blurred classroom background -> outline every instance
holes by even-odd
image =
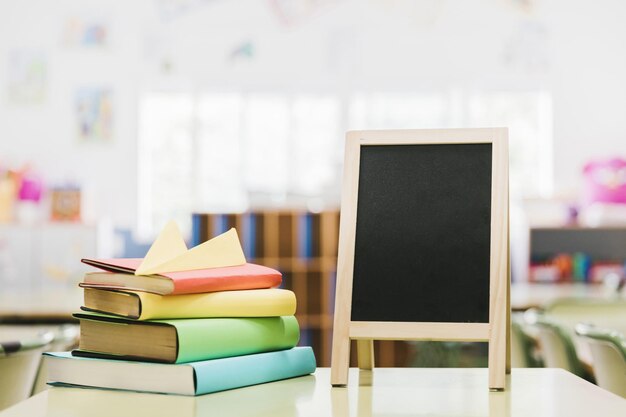
[[[626,332],[625,270],[626,248],[626,85],[625,25],[626,3],[615,0],[586,1],[542,0],[188,0],[84,1],[0,0],[0,340],[33,340],[33,351],[74,344],[72,313],[81,303],[82,257],[141,257],[166,221],[175,219],[193,246],[231,227],[237,227],[247,259],[280,269],[286,286],[296,291],[303,343],[314,346],[319,366],[329,366],[344,138],[346,130],[487,127],[508,127],[510,137],[513,341],[513,366],[561,366],[611,389],[617,384],[601,370],[601,363],[625,367],[621,333]],[[486,347],[480,344],[383,342],[376,351],[381,366],[485,366]],[[33,358],[24,385],[30,395],[38,364]],[[595,340],[619,353],[595,357]]]

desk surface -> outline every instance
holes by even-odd
[[[511,308],[515,311],[525,310],[531,308],[542,308],[554,301],[560,298],[577,298],[607,300],[616,298],[614,290],[598,284],[576,283],[560,283],[556,284],[546,283],[513,282],[511,286]],[[621,297],[626,298],[623,292]]]
[[[82,288],[76,287],[56,289],[44,291],[18,292],[15,293],[6,291],[0,293],[0,322],[18,323],[26,321],[37,322],[57,321],[66,322],[76,321],[72,319],[72,313],[78,311],[83,302],[83,293]]]
[[[82,303],[82,289],[75,287],[70,288],[36,292],[12,293],[7,291],[0,293],[0,321],[10,322],[33,321],[72,321],[71,314],[77,311]],[[511,289],[511,305],[513,310],[523,310],[533,307],[542,307],[558,298],[571,297],[607,299],[612,297],[610,290],[600,285],[592,285],[581,283],[548,284],[526,283],[513,283]]]
[[[571,417],[596,415],[606,417],[626,416],[626,400],[585,381],[565,371],[557,369],[513,369],[506,392],[489,392],[487,369],[419,368],[383,368],[367,371],[350,370],[350,385],[346,388],[330,388],[328,368],[320,368],[314,375],[197,397],[188,397],[76,388],[53,388],[0,413],[0,417],[23,416],[97,416],[108,417],[116,415],[186,417],[217,415],[222,416],[371,416],[412,415],[435,416],[518,416],[522,417],[561,416]]]

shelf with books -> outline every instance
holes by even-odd
[[[197,213],[192,216],[194,246],[232,227],[236,228],[248,261],[277,269],[283,274],[283,283],[280,287],[294,291],[298,304],[296,314],[301,327],[301,338],[300,345],[310,345],[314,349],[318,366],[330,366],[337,257],[339,230],[339,210],[329,210],[315,213],[299,210],[265,210],[242,213]],[[402,366],[406,364],[406,344],[402,342],[375,342],[381,346],[376,352],[380,366]]]
[[[328,211],[317,213],[295,210],[269,210],[234,214],[230,213],[193,214],[193,244],[196,245],[232,227],[236,228],[248,261],[280,270],[283,275],[283,283],[281,287],[294,291],[298,304],[296,315],[301,325],[302,331],[301,345],[311,345],[315,352],[319,366],[330,366],[330,349],[332,338],[332,320],[333,302],[334,280],[336,267],[339,218],[339,211]]]
[[[595,227],[567,226],[565,227],[530,227],[528,236],[530,261],[528,277],[528,282],[555,283],[570,283],[575,282],[595,284],[604,282],[606,278],[619,280],[626,278],[625,266],[626,262],[626,255],[623,248],[626,244],[626,227]]]

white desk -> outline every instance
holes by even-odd
[[[83,301],[83,290],[76,286],[64,289],[58,289],[43,291],[21,292],[13,292],[7,291],[0,293],[0,322],[10,323],[31,322],[40,323],[53,321],[54,322],[77,322],[72,317],[72,313],[79,311]]]
[[[607,300],[616,298],[615,291],[598,284],[574,283],[538,283],[514,282],[511,286],[511,307],[513,311],[525,310],[531,308],[542,308],[554,301],[560,298],[575,298]],[[622,293],[621,297],[626,299],[626,294]]]
[[[53,388],[0,413],[0,417],[115,416],[187,417],[206,416],[335,416],[376,416],[409,415],[432,416],[516,416],[524,417],[559,416],[575,417],[581,416],[626,417],[626,400],[587,382],[565,371],[556,369],[514,369],[506,392],[489,392],[487,369],[380,368],[370,372],[351,369],[348,388],[330,388],[328,368],[320,368],[314,375],[197,397],[187,397],[74,388]]]
[[[82,301],[82,290],[77,286],[64,289],[28,292],[14,292],[8,291],[0,292],[0,319],[11,321],[28,320],[34,321],[41,320],[71,320],[71,313],[78,311]],[[609,299],[613,297],[613,293],[601,285],[595,285],[580,283],[549,284],[525,283],[512,283],[511,290],[511,305],[513,310],[525,310],[532,307],[542,307],[559,298],[572,298],[570,297],[601,299]],[[622,296],[626,299],[626,293]]]

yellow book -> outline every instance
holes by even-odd
[[[105,313],[139,320],[189,318],[232,317],[266,317],[295,315],[296,306],[296,297],[292,291],[281,289],[259,289],[215,292],[207,293],[164,296],[145,292],[125,290],[114,290],[90,288],[84,288],[84,303],[83,310]]]

